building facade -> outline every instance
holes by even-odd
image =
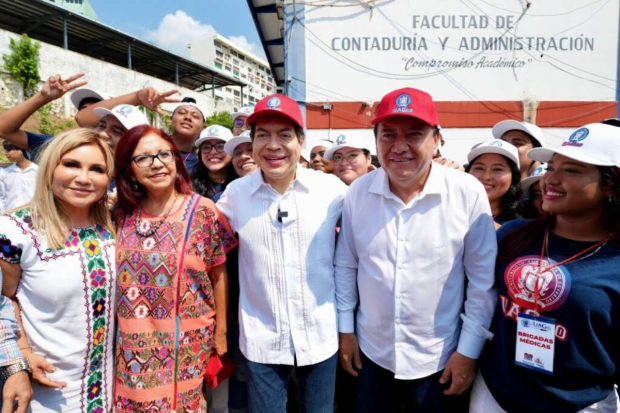
[[[191,58],[195,61],[215,68],[248,84],[244,88],[229,86],[216,89],[215,97],[237,108],[247,105],[253,105],[266,96],[276,92],[276,86],[268,62],[254,55],[221,35],[216,35],[211,38],[191,43],[189,46],[191,50]]]

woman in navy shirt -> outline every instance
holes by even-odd
[[[527,154],[531,159],[548,163],[547,170],[540,182],[543,193],[543,209],[548,213],[545,217],[530,221],[513,221],[498,230],[499,253],[496,266],[499,291],[499,298],[491,329],[495,336],[486,346],[480,359],[480,372],[473,387],[470,412],[571,412],[584,411],[617,412],[618,401],[614,386],[618,381],[620,361],[620,241],[616,235],[620,226],[620,129],[601,124],[591,124],[577,130],[557,149],[535,148]],[[554,351],[551,363],[544,364],[536,352],[517,352],[517,330],[528,326],[528,316],[536,316],[535,321],[543,321],[540,317],[555,320],[547,343]],[[528,366],[527,355],[533,361]],[[517,358],[522,364],[514,364]]]

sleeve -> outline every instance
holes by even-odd
[[[497,300],[497,290],[495,284],[495,263],[497,252],[497,243],[495,229],[488,199],[482,185],[477,185],[475,190],[470,196],[469,207],[470,215],[469,229],[465,237],[464,248],[464,267],[468,282],[464,307],[464,312],[461,316],[463,323],[459,340],[457,351],[463,355],[475,359],[479,357],[486,340],[493,337],[489,330]]]
[[[9,215],[0,216],[0,259],[10,264],[21,264],[22,253],[23,251],[25,239],[23,234]]]
[[[1,167],[0,169],[0,215],[4,210],[4,206],[6,202],[6,189],[4,181],[4,177],[6,173]]]
[[[232,231],[227,219],[215,205],[211,203],[211,207],[205,208],[207,219],[207,227],[205,243],[205,248],[208,249],[208,254],[205,254],[206,264],[209,268],[223,264],[226,260],[226,253],[237,246],[237,240]]]
[[[17,343],[20,333],[19,325],[17,321],[13,304],[9,298],[0,295],[0,366],[7,366],[20,361],[23,357]],[[2,285],[3,277],[2,270],[0,267],[0,292],[2,289]]]
[[[233,185],[228,185],[224,191],[216,204],[216,205],[219,210],[228,220],[229,224],[234,232],[238,232],[238,229],[236,227],[234,217],[232,213],[233,205],[233,200],[234,196],[231,196],[233,189]]]
[[[35,152],[39,150],[41,145],[54,136],[50,135],[38,134],[30,132],[26,132],[27,136],[28,147],[28,151],[32,151]]]
[[[338,331],[342,333],[354,333],[354,311],[358,302],[357,276],[358,262],[358,258],[353,235],[352,220],[351,199],[352,193],[350,192],[345,196],[344,200],[341,224],[335,258],[335,275],[336,297],[338,320]]]

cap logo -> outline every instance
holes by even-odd
[[[346,136],[344,135],[339,135],[336,140],[336,143],[339,145],[345,143],[346,143]]]
[[[207,131],[207,133],[211,134],[215,134],[219,133],[219,128],[216,126],[211,126]]]
[[[540,166],[535,169],[535,170],[531,175],[531,177],[535,177],[544,175],[545,171],[546,171],[545,166]]]
[[[563,143],[562,146],[571,146],[580,147],[584,145],[580,142],[584,140],[589,134],[589,129],[585,128],[581,128],[573,132],[573,133],[566,142]]]
[[[409,107],[412,101],[411,97],[408,93],[403,93],[397,97],[395,103],[397,107],[393,109],[392,113],[412,113],[414,109],[410,109]]]
[[[276,97],[273,97],[268,100],[267,105],[270,108],[275,108],[279,107],[281,103],[280,99]]]
[[[488,146],[502,147],[502,143],[499,141],[493,141],[489,143]]]
[[[122,116],[127,117],[133,112],[133,108],[131,106],[127,105],[128,106],[123,106],[116,110],[117,113]]]

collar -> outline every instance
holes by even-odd
[[[445,170],[441,165],[437,165],[435,162],[431,161],[430,172],[427,181],[422,189],[416,197],[416,199],[420,199],[429,194],[443,194],[448,192],[446,181]],[[382,196],[386,198],[399,200],[401,202],[403,201],[392,193],[389,186],[389,177],[384,168],[378,168],[368,191]]]
[[[299,163],[296,168],[296,175],[295,180],[291,183],[298,183],[302,186],[307,190],[309,190],[309,186],[313,171],[303,168]],[[250,187],[250,195],[253,195],[257,191],[263,186],[270,185],[263,179],[262,172],[259,167],[259,169],[250,175],[251,182]]]
[[[38,165],[33,162],[31,162],[29,166],[22,170],[18,167],[16,163],[14,163],[10,166],[5,169],[8,171],[13,171],[21,173],[25,173],[31,171],[37,171],[38,169]]]

